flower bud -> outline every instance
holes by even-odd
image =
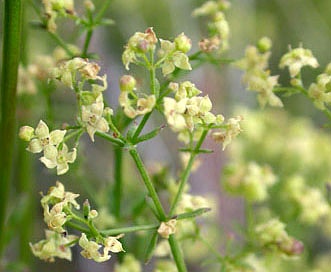
[[[93,12],[95,9],[95,7],[92,1],[88,0],[86,0],[84,3],[84,5],[86,9],[87,10],[91,12]]]
[[[130,92],[134,90],[135,90],[136,86],[136,82],[135,78],[129,75],[125,75],[121,77],[120,82],[120,90],[123,92],[128,91],[126,92]]]
[[[29,126],[24,126],[20,128],[19,135],[20,138],[25,141],[30,141],[34,136],[34,128],[33,128]]]
[[[270,50],[272,45],[272,41],[267,37],[264,37],[260,39],[257,44],[257,47],[261,53],[263,53]]]
[[[93,219],[97,217],[98,216],[98,212],[95,210],[91,210],[88,215],[88,216],[89,219]]]
[[[83,215],[85,219],[89,218],[90,210],[90,204],[88,200],[89,199],[86,199],[83,204]]]
[[[186,53],[191,49],[192,45],[192,43],[190,39],[183,33],[182,33],[176,37],[174,41],[175,43],[176,49],[184,53]]]

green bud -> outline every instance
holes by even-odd
[[[192,45],[192,43],[190,39],[183,33],[182,33],[176,37],[174,41],[177,50],[178,50],[184,53],[186,53],[191,49]]]
[[[29,126],[24,126],[20,128],[19,135],[20,138],[25,141],[30,141],[34,136],[34,128],[33,128]]]
[[[85,219],[88,219],[89,218],[90,210],[90,204],[88,200],[89,199],[86,199],[83,204],[83,215]]]
[[[134,90],[135,90],[136,86],[136,82],[135,78],[130,75],[125,75],[121,77],[120,80],[119,85],[120,83],[120,90],[123,92],[130,92]]]
[[[264,37],[262,38],[258,41],[257,46],[258,50],[262,53],[266,52],[270,50],[272,46],[272,42],[268,37]]]

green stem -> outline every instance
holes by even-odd
[[[104,133],[99,131],[98,130],[95,134],[100,137],[117,145],[118,146],[124,147],[122,146],[124,146],[124,142],[121,140],[117,138],[115,138],[106,133]]]
[[[159,228],[159,224],[151,224],[147,225],[135,226],[130,227],[126,227],[114,229],[106,230],[100,232],[104,235],[110,236],[125,233],[135,232],[139,231],[152,230]]]
[[[194,150],[191,154],[187,165],[181,177],[179,186],[178,191],[171,206],[170,210],[169,217],[172,217],[179,201],[180,201],[183,191],[188,180],[194,161],[203,142],[208,133],[208,130],[204,130],[199,140],[196,145]]]
[[[106,0],[98,13],[95,19],[95,23],[96,22],[98,23],[103,17],[108,8],[112,1],[113,0]]]
[[[164,221],[166,219],[166,215],[163,208],[156,191],[151,180],[143,163],[135,147],[131,147],[130,154],[133,159],[134,160],[139,172],[140,172],[141,176],[146,187],[158,213],[158,216],[160,221]]]
[[[4,7],[3,32],[2,76],[1,85],[1,113],[0,136],[0,148],[1,152],[0,161],[0,217],[0,258],[3,252],[6,233],[4,231],[7,205],[10,188],[12,169],[13,156],[15,144],[16,116],[16,93],[18,70],[20,56],[22,9],[21,0],[4,0]]]
[[[174,235],[170,235],[168,240],[172,253],[174,259],[177,267],[178,272],[186,272],[187,270],[184,260],[182,252],[179,244],[175,236]]]
[[[136,140],[139,136],[145,125],[150,117],[152,112],[148,112],[150,113],[145,114],[139,125],[136,130],[132,138],[134,140]]]
[[[114,188],[113,192],[114,208],[114,215],[118,218],[120,217],[121,211],[122,188],[123,180],[122,174],[123,172],[123,152],[122,148],[118,147],[117,146],[114,150],[114,158],[115,156],[114,163]]]
[[[70,49],[64,41],[56,34],[48,31],[48,32],[53,39],[57,44],[63,48],[70,57],[74,57],[75,55]]]

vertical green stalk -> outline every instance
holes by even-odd
[[[194,161],[203,142],[208,133],[208,130],[204,130],[192,153],[191,154],[187,165],[181,177],[178,191],[171,206],[170,210],[169,217],[172,217],[179,201],[180,201],[182,194],[189,177]]]
[[[174,235],[170,235],[168,241],[174,258],[178,271],[179,272],[185,272],[187,271],[186,267],[182,253],[180,246]]]
[[[11,173],[15,141],[16,119],[16,91],[19,61],[20,57],[22,5],[21,4],[21,0],[4,0],[4,7],[3,34],[2,74],[1,87],[1,113],[0,136],[0,148],[1,152],[0,161],[0,217],[0,256],[3,255],[5,235],[4,229],[7,205],[10,189]]]
[[[114,182],[113,199],[114,215],[119,219],[121,208],[122,190],[123,180],[122,176],[123,172],[123,151],[121,147],[115,147],[114,152],[114,157],[115,155],[114,162]]]
[[[140,173],[144,183],[148,191],[150,196],[152,199],[158,214],[159,220],[163,221],[166,219],[166,215],[163,208],[156,191],[149,176],[145,167],[136,149],[132,148],[130,151],[130,154],[134,161]]]
[[[20,55],[21,33],[22,7],[21,0],[4,0],[3,42],[2,61],[1,96],[1,113],[0,136],[0,192],[0,256],[2,256],[4,244],[5,234],[4,229],[6,217],[6,213],[11,177],[13,157],[15,141],[16,119],[16,91],[18,68]]]

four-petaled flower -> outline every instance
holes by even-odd
[[[38,153],[42,151],[48,146],[56,146],[62,142],[65,134],[66,134],[66,130],[55,130],[49,133],[49,129],[46,123],[41,120],[40,121],[36,128],[34,132],[35,137],[31,139],[29,144],[27,150],[33,153]]]
[[[69,169],[68,163],[72,163],[75,161],[76,157],[76,148],[73,148],[73,151],[69,152],[68,153],[68,148],[66,144],[63,143],[61,148],[59,149],[53,146],[47,146],[44,151],[44,156],[40,158],[40,160],[46,167],[51,169],[56,167],[57,169],[57,175],[61,175],[66,173]]]

